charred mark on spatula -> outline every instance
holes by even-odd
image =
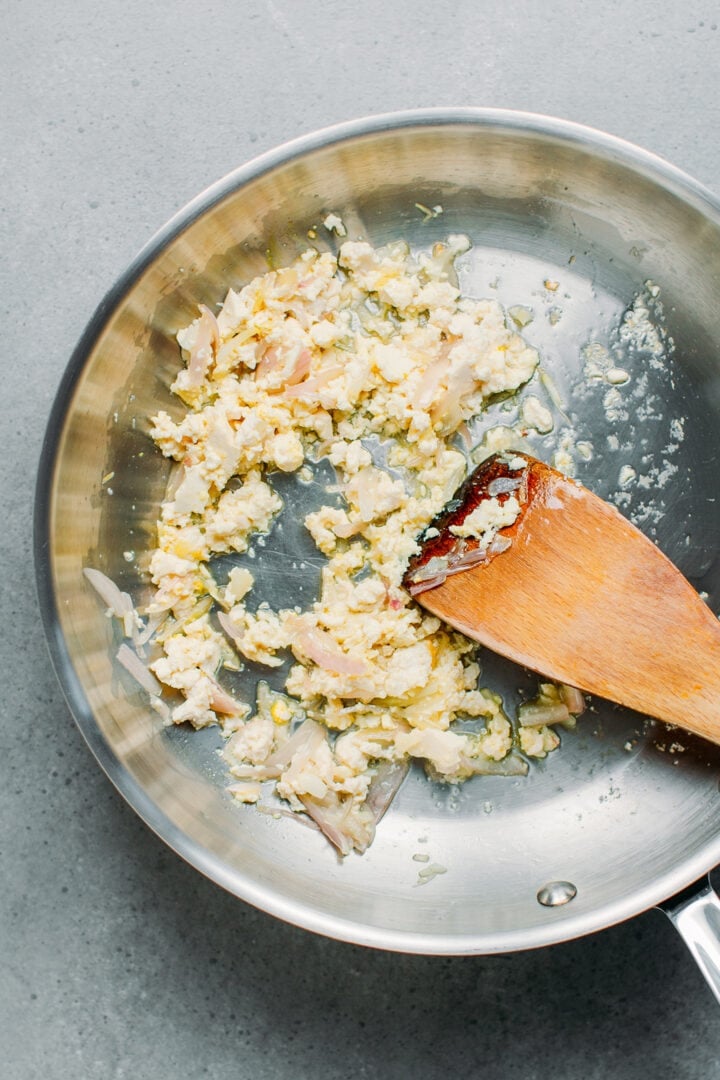
[[[524,509],[542,484],[544,468],[540,462],[519,453],[506,452],[490,456],[465,480],[454,496],[419,536],[420,551],[411,557],[402,583],[413,596],[440,584],[449,576],[488,562],[509,547],[522,519]],[[459,537],[450,530],[463,525],[467,517],[485,500],[495,497],[501,505],[513,495],[520,505],[520,513],[513,524],[499,529],[485,547],[477,536]]]

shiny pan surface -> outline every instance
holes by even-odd
[[[432,785],[419,770],[411,774],[381,824],[369,852],[340,861],[320,833],[236,804],[226,792],[217,732],[165,728],[128,675],[113,662],[114,629],[82,575],[84,565],[102,569],[141,604],[149,592],[142,574],[169,468],[147,436],[147,417],[161,408],[178,411],[168,388],[181,361],[174,333],[196,316],[198,302],[216,306],[228,289],[291,259],[311,242],[333,250],[337,240],[320,225],[329,211],[341,214],[351,235],[379,244],[401,237],[422,248],[453,233],[467,233],[474,246],[457,262],[462,290],[533,309],[524,336],[539,348],[559,417],[552,435],[533,444],[540,458],[571,445],[579,479],[632,515],[717,609],[719,598],[717,468],[720,439],[720,206],[714,197],[674,167],[613,137],[546,117],[460,108],[380,116],[336,127],[295,141],[244,166],[200,195],[151,240],[100,306],[71,360],[53,408],[40,467],[36,515],[36,572],[51,652],[70,707],[94,755],[126,799],[156,832],[185,859],[237,896],[287,921],[348,941],[396,950],[450,954],[487,953],[540,946],[591,932],[638,913],[678,891],[720,862],[720,751],[598,700],[561,747],[522,778],[484,777],[457,787]],[[318,556],[300,530],[288,527],[257,550],[255,591],[276,604],[289,592],[311,599],[318,582]],[[537,678],[485,653],[483,683],[503,691],[511,713],[520,689],[532,694]],[[600,348],[630,377],[621,385],[591,374]],[[655,337],[622,331],[640,298]],[[499,402],[482,417],[478,429],[513,420],[513,404]],[[422,855],[446,871],[421,885]],[[282,492],[298,519],[298,490]],[[291,570],[292,559],[307,552],[305,571]]]

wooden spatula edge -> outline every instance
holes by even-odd
[[[421,551],[409,565],[404,582],[413,591],[414,579],[431,558],[441,562],[458,549],[458,540],[448,530],[466,517],[501,476],[517,476],[521,511],[515,523],[498,534],[511,546],[473,567],[455,573],[415,596],[424,607],[467,636],[545,676],[612,700],[720,743],[720,622],[678,570],[657,547],[613,507],[565,476],[527,455],[495,456],[482,464],[431,527],[431,539],[421,541]],[[465,559],[473,544],[465,542]],[[527,463],[519,469],[519,456]]]

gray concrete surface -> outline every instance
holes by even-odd
[[[382,954],[326,940],[275,921],[221,892],[166,849],[121,801],[89,755],[67,711],[48,661],[36,607],[31,556],[31,509],[34,474],[46,416],[69,353],[98,301],[146,238],[196,191],[261,150],[329,122],[396,108],[461,104],[504,106],[554,114],[608,130],[655,150],[720,191],[720,13],[713,2],[657,0],[517,0],[508,6],[483,0],[436,1],[181,0],[148,4],[138,0],[5,0],[2,9],[0,220],[2,339],[2,705],[0,730],[2,887],[0,896],[0,1075],[9,1080],[232,1078],[480,1077],[495,1080],[720,1077],[720,1011],[663,915],[653,912],[592,938],[538,952],[487,958],[428,958]]]

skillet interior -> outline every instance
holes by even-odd
[[[421,247],[457,231],[470,235],[474,248],[458,262],[463,291],[528,305],[536,313],[524,336],[539,347],[579,439],[593,444],[592,459],[579,462],[577,477],[604,497],[619,498],[716,608],[719,601],[715,464],[720,444],[720,338],[715,329],[720,297],[720,212],[710,196],[673,168],[620,142],[572,125],[516,114],[465,110],[379,118],[320,133],[250,164],[203,194],[152,241],[98,311],[76,352],[54,408],[41,465],[37,509],[38,577],[51,650],[72,709],[89,744],[113,781],[150,825],[185,858],[237,895],[301,926],[360,943],[420,952],[463,953],[501,951],[556,942],[630,916],[671,894],[720,861],[719,800],[720,751],[662,728],[643,733],[642,718],[601,702],[526,779],[480,778],[457,789],[433,786],[418,772],[403,787],[367,855],[339,862],[319,833],[236,806],[225,792],[215,732],[165,731],[129,678],[111,664],[112,628],[81,576],[83,565],[97,565],[139,600],[147,593],[140,575],[168,469],[147,438],[144,417],[160,408],[177,411],[168,389],[179,361],[174,332],[195,317],[197,303],[217,304],[229,287],[267,269],[267,256],[283,264],[308,245],[307,231],[332,210],[341,213],[351,233],[380,244],[400,236]],[[611,386],[582,377],[584,345],[613,343],[622,316],[651,279],[660,289],[652,318],[675,343],[659,364],[644,350],[625,347],[620,359],[631,375],[616,417],[606,398]],[[256,588],[272,601],[299,584],[285,557],[303,541],[291,531],[270,539]],[[506,692],[508,705],[537,679],[486,653],[484,682]],[[562,907],[544,908],[535,899],[541,885],[560,878],[576,885],[576,898]],[[658,491],[619,483],[620,468],[631,464],[639,477],[672,465]],[[448,872],[420,888],[414,853],[426,853]],[[482,421],[487,426],[513,418],[498,405]],[[443,214],[427,222],[414,204],[443,207]],[[553,451],[553,438],[535,443],[538,457]],[[542,286],[547,278],[561,283],[554,294]],[[331,247],[333,239],[321,229],[318,242]],[[302,579],[312,591],[317,570]]]

